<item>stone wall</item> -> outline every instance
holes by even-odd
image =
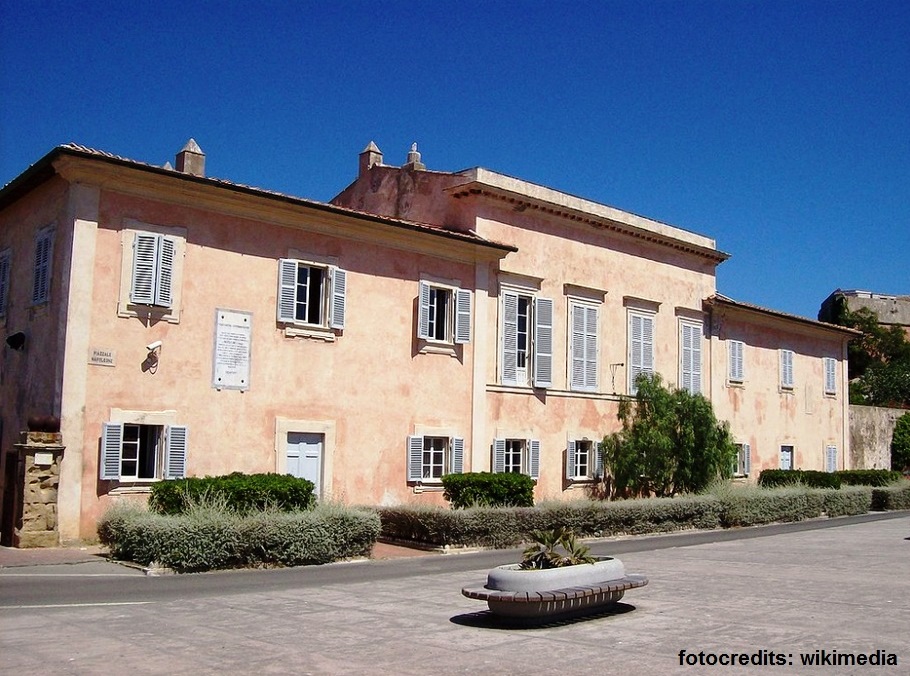
[[[849,408],[850,442],[851,455],[849,467],[853,469],[890,469],[890,446],[894,427],[898,419],[909,410],[900,409],[851,405]]]
[[[59,483],[60,469],[64,448],[61,444],[61,435],[56,433],[28,432],[23,434],[22,443],[15,445],[23,458],[21,526],[15,530],[14,543],[19,547],[53,547],[59,545],[59,538],[57,518],[57,491]]]

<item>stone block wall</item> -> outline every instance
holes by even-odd
[[[910,412],[903,409],[850,405],[849,409],[850,447],[850,469],[891,469],[890,446],[896,421],[904,414]]]
[[[53,547],[59,545],[59,537],[57,519],[57,493],[64,448],[61,443],[62,438],[59,433],[23,432],[22,443],[15,445],[23,459],[21,526],[15,530],[14,541],[18,547]]]

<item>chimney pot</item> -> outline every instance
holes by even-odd
[[[363,175],[373,166],[382,164],[383,157],[382,153],[376,144],[371,140],[367,147],[359,154],[359,175]]]
[[[190,138],[181,151],[176,156],[176,170],[180,172],[197,176],[205,176],[205,155],[195,140]]]

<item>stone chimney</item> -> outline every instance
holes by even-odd
[[[191,138],[176,156],[176,170],[180,172],[205,177],[205,155],[195,140]]]
[[[371,140],[367,147],[359,154],[359,175],[362,176],[373,166],[382,164],[383,156],[380,150],[374,142]]]
[[[417,149],[417,144],[416,142],[412,144],[407,156],[407,162],[402,168],[421,171],[426,169],[426,165],[421,162],[421,156]]]

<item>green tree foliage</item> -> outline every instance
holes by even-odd
[[[683,390],[671,390],[664,385],[659,375],[650,376],[644,373],[637,381],[636,398],[620,401],[618,416],[622,424],[622,431],[606,436],[603,443],[604,460],[612,478],[612,492],[614,496],[653,494],[659,496],[671,496],[679,493],[703,491],[715,478],[729,478],[736,453],[726,423],[718,423],[711,404],[702,394],[695,395]]]
[[[891,446],[891,469],[903,472],[910,471],[910,412],[901,416],[898,420],[894,428]]]

